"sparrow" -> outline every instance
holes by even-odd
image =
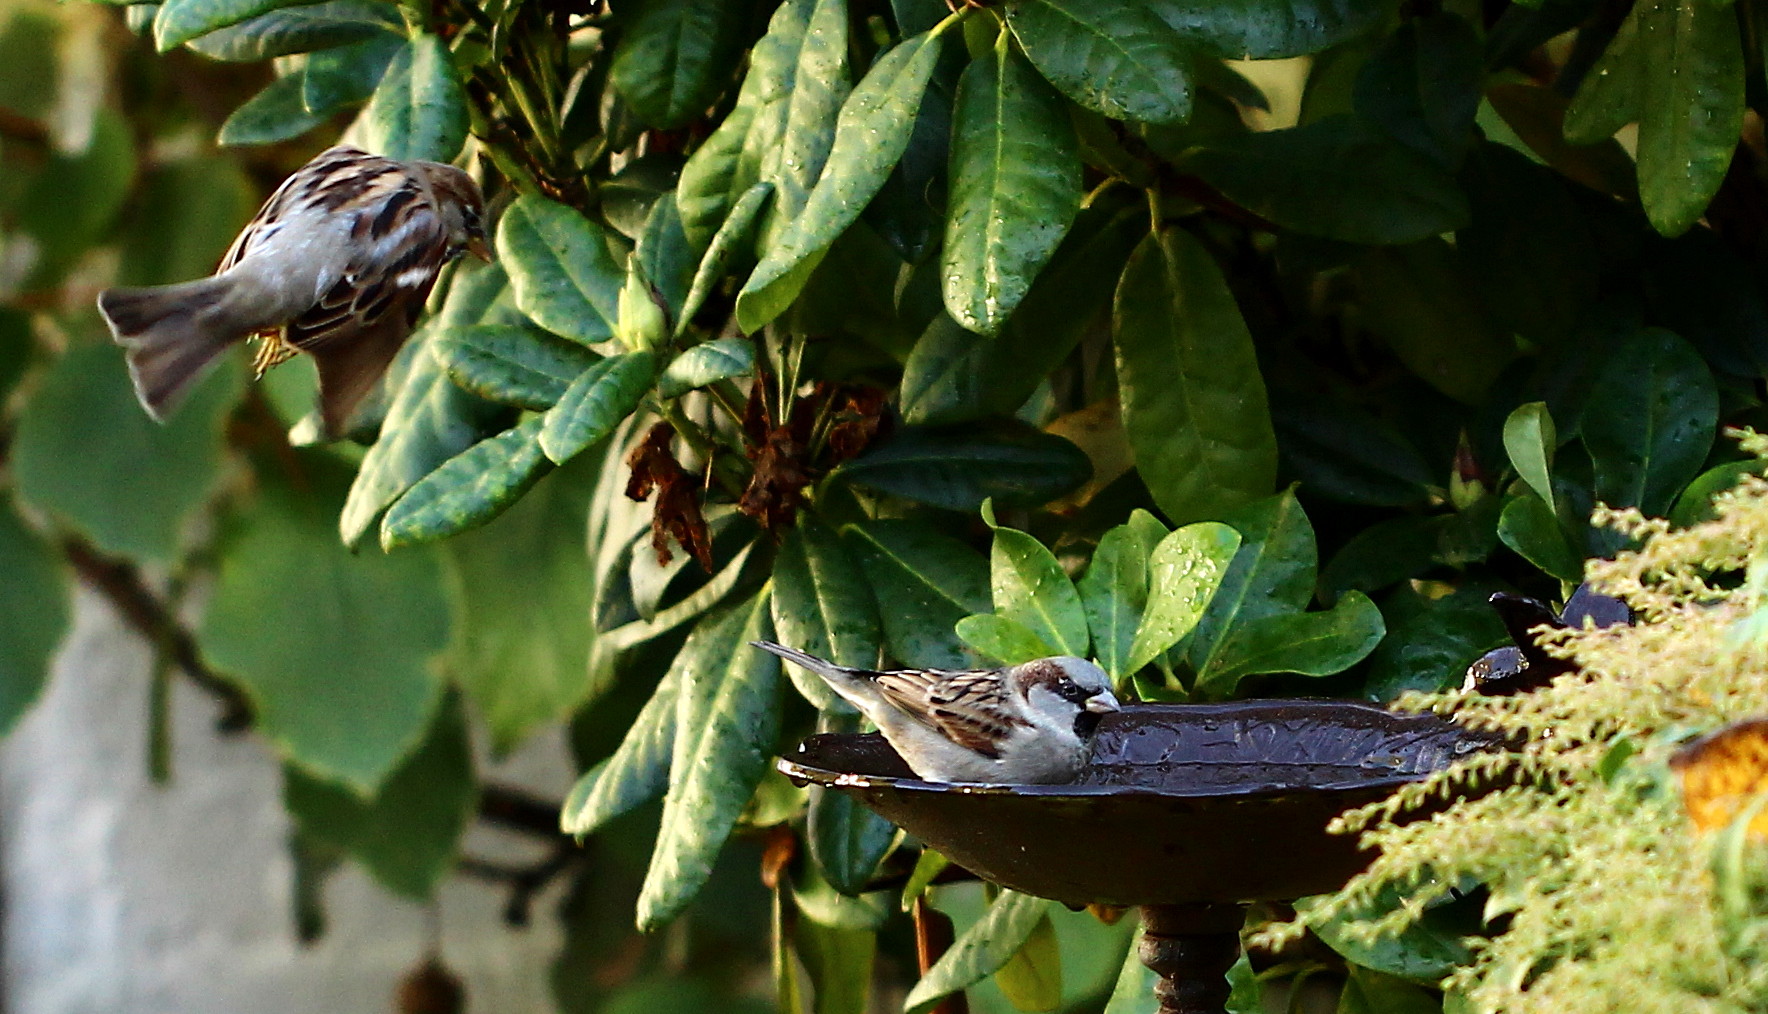
[[[1070,655],[1043,658],[1000,669],[958,671],[927,669],[876,671],[840,666],[804,652],[769,641],[754,641],[750,644],[813,672],[869,718],[919,778],[928,781],[962,783],[1037,784],[1073,782],[1087,762],[1093,735],[1103,714],[1121,710],[1105,672],[1091,662]]]
[[[150,416],[162,421],[225,349],[248,337],[262,341],[254,363],[257,375],[300,351],[312,355],[317,365],[324,436],[341,436],[352,412],[376,384],[410,332],[443,266],[466,251],[488,261],[482,194],[470,175],[451,165],[425,161],[400,162],[344,145],[324,151],[285,180],[239,235],[211,277],[166,286],[106,289],[96,301],[118,345],[123,345],[137,396]]]

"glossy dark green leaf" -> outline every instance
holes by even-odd
[[[1269,59],[1314,54],[1352,38],[1380,22],[1385,10],[1382,5],[1348,0],[1149,0],[1148,6],[1184,38],[1198,40],[1220,55],[1235,58]]]
[[[1035,925],[1023,945],[994,975],[995,983],[1017,1009],[1024,1011],[1053,1011],[1061,1005],[1063,990],[1061,956],[1055,928],[1047,913]]]
[[[552,467],[540,448],[543,417],[536,416],[503,433],[481,441],[452,458],[411,487],[390,506],[381,523],[380,541],[384,551],[434,541],[486,524],[509,507]]]
[[[343,786],[314,778],[296,767],[285,767],[283,802],[304,835],[342,850],[364,866],[379,883],[398,895],[417,900],[430,899],[440,881],[452,871],[460,839],[477,808],[477,785],[465,717],[457,698],[445,699],[422,742],[392,772],[369,799]]]
[[[1354,118],[1335,115],[1293,128],[1244,134],[1211,142],[1189,153],[1180,164],[1183,170],[1197,174],[1236,203],[1279,226],[1305,234],[1359,244],[1405,244],[1464,226],[1470,217],[1466,198],[1449,172],[1430,159],[1377,133]]]
[[[675,130],[701,115],[721,91],[737,60],[750,4],[736,0],[650,0],[638,7],[638,13],[619,38],[609,70],[611,81],[636,114],[653,127]]]
[[[677,317],[674,334],[678,338],[685,333],[707,298],[739,259],[748,254],[756,226],[774,188],[771,183],[757,183],[737,198],[728,215],[711,238],[695,271]]]
[[[1461,687],[1467,667],[1489,648],[1510,642],[1505,629],[1482,589],[1468,588],[1438,599],[1426,599],[1406,587],[1382,602],[1389,634],[1371,655],[1363,694],[1374,701],[1391,701],[1407,690],[1434,692]]]
[[[1350,591],[1341,596],[1332,609],[1321,612],[1298,612],[1273,615],[1245,623],[1213,658],[1211,670],[1199,677],[1199,688],[1212,697],[1231,697],[1240,678],[1256,673],[1291,673],[1309,676],[1322,676],[1340,672],[1365,658],[1380,643],[1387,629],[1379,609],[1361,592]]]
[[[634,410],[651,386],[657,372],[655,355],[647,350],[609,357],[596,362],[574,380],[555,405],[545,413],[543,427],[539,433],[539,445],[547,457],[558,463],[563,463],[586,448],[609,435]]]
[[[585,542],[584,520],[598,468],[586,459],[553,472],[490,525],[449,538],[443,549],[459,606],[443,664],[450,678],[467,693],[490,733],[493,749],[501,753],[511,749],[536,727],[569,715],[590,695],[602,689],[592,681],[588,658],[593,631],[588,619],[595,589]]]
[[[1506,419],[1503,428],[1503,442],[1510,462],[1520,476],[1553,513],[1552,462],[1558,446],[1557,430],[1546,402],[1532,402],[1516,407]]]
[[[591,345],[612,338],[618,317],[619,292],[626,274],[613,257],[601,228],[570,207],[532,195],[518,198],[504,213],[498,225],[496,242],[499,259],[509,273],[518,307],[536,323],[558,335]]]
[[[1376,248],[1364,252],[1354,265],[1364,316],[1370,329],[1383,338],[1413,373],[1447,395],[1467,403],[1477,403],[1515,354],[1515,342],[1509,333],[1487,317],[1459,268],[1457,251],[1440,239],[1432,238],[1406,246]]]
[[[924,1014],[942,998],[971,986],[997,971],[1017,953],[1044,919],[1049,902],[1012,891],[1003,891],[989,908],[987,914],[964,932],[913,988],[903,1005],[907,1014]]]
[[[774,562],[772,605],[774,626],[784,643],[845,666],[860,668],[878,667],[885,637],[877,603],[857,559],[835,533],[813,518],[804,517],[790,530],[780,546]],[[786,672],[801,694],[821,711],[848,714],[855,710],[831,690],[822,679],[793,665]]]
[[[1650,329],[1625,339],[1612,350],[1597,384],[1598,395],[1585,407],[1580,435],[1595,467],[1595,498],[1612,506],[1636,506],[1655,516],[1667,511],[1683,487],[1698,473],[1712,445],[1720,406],[1710,369],[1686,342],[1665,330]]]
[[[0,575],[0,614],[8,618],[0,627],[0,738],[10,731],[41,694],[53,655],[69,625],[69,580],[55,552],[20,520],[9,502],[0,498]]]
[[[994,525],[990,561],[990,587],[995,613],[1021,625],[1062,655],[1085,656],[1089,639],[1087,620],[1079,594],[1052,552],[1029,533]]]
[[[1189,117],[1191,108],[1190,53],[1181,36],[1146,5],[1129,0],[1027,0],[1009,9],[1009,24],[1028,57],[1042,75],[1078,104],[1109,117],[1155,123],[1178,123]]]
[[[85,343],[69,350],[44,375],[19,414],[8,463],[19,497],[108,554],[165,564],[175,562],[189,543],[189,527],[222,478],[224,426],[243,388],[239,361],[232,359],[195,388],[189,400],[162,425],[149,418],[137,402],[119,347]]]
[[[1124,670],[1133,674],[1192,632],[1221,584],[1242,542],[1238,531],[1220,522],[1193,522],[1165,536],[1154,549],[1147,562],[1150,581],[1147,606],[1138,625]]]
[[[1403,428],[1380,418],[1344,398],[1293,391],[1275,391],[1269,398],[1284,470],[1312,495],[1345,503],[1387,507],[1415,505],[1429,500],[1439,477]]]
[[[1185,647],[1192,670],[1206,675],[1217,668],[1214,658],[1241,629],[1264,618],[1302,611],[1312,598],[1318,554],[1312,527],[1292,489],[1257,501],[1226,515],[1224,520],[1242,536],[1240,546]]]
[[[814,785],[811,790],[807,819],[808,842],[811,854],[831,886],[845,895],[858,895],[866,888],[874,872],[896,839],[896,827],[869,809],[851,793]]]
[[[867,453],[846,463],[837,474],[848,483],[953,510],[971,512],[991,497],[1005,506],[1037,506],[1071,491],[1091,477],[1091,464],[1084,453],[1067,440],[1006,420],[957,428],[927,428],[905,427]]]
[[[711,876],[712,865],[762,776],[770,770],[779,725],[780,663],[773,655],[748,647],[750,641],[773,636],[765,590],[698,629],[682,653],[688,658],[679,675],[676,727],[669,782],[655,850],[638,902],[638,925],[643,930],[654,929],[674,919]]]
[[[1637,151],[1639,197],[1654,228],[1668,237],[1685,232],[1703,213],[1726,175],[1742,124],[1744,105],[1744,55],[1736,17],[1730,7],[1709,5],[1693,0],[1655,0],[1635,5],[1598,62],[1585,77],[1565,117],[1565,137],[1572,142],[1589,144],[1605,140],[1630,121],[1639,123]]]
[[[473,396],[454,384],[426,344],[430,335],[443,330],[480,324],[515,323],[509,303],[509,283],[501,267],[492,266],[467,274],[456,274],[442,309],[400,354],[407,368],[398,383],[389,378],[391,399],[379,438],[364,456],[338,521],[343,544],[354,547],[374,524],[386,507],[417,481],[483,437],[506,409]]]
[[[681,311],[700,260],[699,251],[694,248],[684,233],[674,195],[665,193],[654,202],[634,248],[633,260],[650,289],[652,304],[660,299],[672,323]]]
[[[1458,165],[1473,140],[1474,119],[1483,89],[1485,66],[1480,37],[1469,23],[1456,13],[1442,11],[1405,21],[1362,67],[1355,88],[1355,112],[1401,143],[1451,169]]]
[[[878,940],[876,930],[869,928],[845,928],[825,925],[812,918],[798,919],[792,931],[793,947],[809,975],[811,990],[811,1014],[862,1014],[872,1008],[870,994],[872,989]],[[787,999],[782,995],[780,1008],[798,1010],[803,1007],[786,1007]]]
[[[763,156],[777,148],[791,99],[807,29],[817,0],[786,0],[774,12],[765,35],[751,48],[748,69],[735,105],[682,168],[676,198],[685,234],[697,247],[709,244],[735,203],[761,180],[760,169]]]
[[[287,55],[324,50],[378,38],[397,39],[403,37],[403,25],[391,9],[371,0],[328,0],[318,3],[281,7],[190,40],[189,49],[214,60],[254,62]],[[173,0],[174,4],[187,4],[187,0]]]
[[[863,218],[903,261],[919,265],[939,242],[947,203],[947,172],[951,149],[955,85],[965,63],[953,49],[944,54],[917,111],[908,146],[875,197],[868,203]],[[902,35],[917,34],[905,30]]]
[[[1127,209],[1105,202],[1083,211],[996,340],[984,340],[941,312],[927,325],[905,364],[900,404],[906,421],[918,425],[940,425],[1014,413],[1030,396],[1038,383],[1072,353],[1085,331],[1108,310],[1112,288],[1130,251],[1145,233],[1146,208]]]
[[[156,48],[163,53],[200,36],[291,5],[288,0],[166,0],[160,4],[154,27]]]
[[[985,613],[965,617],[957,622],[954,629],[960,639],[982,656],[1004,664],[1011,665],[1063,653],[1021,622],[995,613]]]
[[[658,383],[658,395],[664,398],[677,397],[689,391],[721,381],[750,375],[754,371],[755,348],[750,340],[739,338],[722,338],[692,347],[674,359],[664,371]]]
[[[1362,968],[1423,983],[1434,983],[1471,959],[1471,953],[1460,938],[1480,932],[1475,902],[1465,900],[1448,904],[1438,903],[1426,909],[1419,920],[1400,932],[1381,936],[1373,941],[1364,940],[1352,929],[1356,924],[1372,920],[1402,903],[1406,894],[1390,884],[1378,892],[1375,902],[1351,910],[1340,918],[1309,924],[1327,945]],[[1324,897],[1298,899],[1296,909],[1305,915],[1318,908]]]
[[[754,548],[753,542],[743,548],[702,586],[679,601],[657,612],[653,618],[635,620],[609,630],[596,640],[595,648],[600,651],[617,653],[668,632],[684,624],[697,619],[722,603],[742,579],[747,561]]]
[[[1217,516],[1272,492],[1278,451],[1261,378],[1250,335],[1218,266],[1205,248],[1181,228],[1169,228],[1144,240],[1127,263],[1115,294],[1113,330],[1124,425],[1135,454],[1137,470],[1161,510],[1179,523]]]
[[[301,73],[303,105],[310,114],[326,115],[346,106],[365,101],[371,97],[394,59],[403,47],[403,37],[387,32],[382,32],[363,41],[310,54]]]
[[[633,721],[615,752],[583,775],[576,781],[561,810],[561,828],[565,833],[582,837],[593,833],[613,819],[661,795],[667,787],[676,734],[680,673],[692,658],[684,648]]]
[[[351,554],[332,532],[328,507],[343,490],[322,458],[310,456],[302,460],[302,473],[313,485],[299,493],[271,486],[223,557],[213,598],[203,620],[198,640],[209,662],[238,682],[254,706],[255,726],[289,761],[317,777],[372,793],[418,743],[437,706],[442,686],[432,663],[448,643],[450,609],[439,559],[429,550]]]
[[[989,563],[974,550],[920,522],[887,520],[847,526],[842,539],[859,560],[876,597],[889,655],[903,666],[962,668],[975,662],[952,631],[958,619],[991,610]]]
[[[1546,573],[1562,581],[1575,584],[1583,578],[1583,559],[1571,547],[1561,526],[1551,507],[1531,491],[1511,498],[1505,505],[1498,526],[1498,534],[1504,544]]]
[[[455,383],[476,395],[497,402],[535,410],[549,409],[564,395],[571,383],[597,362],[597,357],[577,345],[527,327],[507,325],[473,325],[439,329],[430,342],[430,354],[435,357]]]
[[[739,294],[737,308],[739,323],[749,332],[774,319],[791,304],[835,239],[858,217],[907,147],[916,110],[939,57],[939,37],[930,33],[908,39],[881,56],[842,105],[828,159],[800,211],[771,241],[763,258]],[[776,190],[776,210],[785,205],[785,192]]]
[[[1400,978],[1352,965],[1335,1014],[1441,1014],[1441,1001],[1434,991]]]
[[[1669,515],[1673,523],[1680,527],[1687,527],[1713,518],[1713,498],[1737,485],[1745,474],[1761,475],[1764,467],[1760,461],[1747,460],[1723,463],[1702,473],[1682,491]]]
[[[790,100],[758,113],[760,132],[774,137],[764,148],[745,148],[745,157],[754,158],[759,181],[775,185],[774,200],[764,216],[761,237],[762,248],[772,250],[804,211],[814,188],[825,171],[838,134],[840,113],[852,87],[849,67],[848,8],[846,0],[815,0],[790,71]]]
[[[1072,127],[1061,99],[1006,43],[1006,36],[984,57],[971,63],[960,82],[954,115],[950,173],[951,187],[942,256],[943,300],[952,318],[970,330],[992,337],[1000,331],[1062,239],[1079,208],[1081,196],[1080,159]]]
[[[420,34],[411,38],[405,54],[393,57],[363,114],[364,140],[370,150],[400,160],[420,159],[450,163],[460,152],[467,136],[469,116],[464,85],[446,44],[436,35]]]
[[[326,117],[307,111],[303,101],[303,75],[295,73],[274,80],[262,90],[235,109],[223,123],[216,137],[216,144],[235,147],[271,144],[297,137],[325,122]]]
[[[1127,524],[1114,527],[1101,538],[1086,571],[1076,583],[1090,631],[1093,655],[1115,681],[1127,680],[1133,673],[1127,667],[1140,618],[1146,609],[1149,591],[1148,554],[1135,532]]]

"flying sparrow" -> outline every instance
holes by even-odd
[[[1072,656],[1049,657],[999,669],[964,671],[932,670],[872,671],[841,666],[771,641],[750,643],[819,675],[837,693],[869,717],[918,777],[939,782],[1026,784],[1072,782],[1087,762],[1092,736],[1103,714],[1120,710],[1106,674],[1095,664]]]
[[[442,267],[464,251],[490,260],[485,238],[483,197],[474,181],[456,166],[424,161],[399,162],[342,145],[321,153],[287,179],[239,235],[212,277],[167,286],[108,289],[98,295],[98,306],[126,355],[138,398],[151,416],[161,420],[227,347],[250,336],[263,340],[254,364],[258,374],[298,352],[312,354],[318,367],[322,424],[328,439],[342,434],[353,410],[376,384],[410,332]]]

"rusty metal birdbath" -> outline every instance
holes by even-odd
[[[1103,718],[1089,767],[1075,784],[1040,786],[952,785],[919,781],[878,734],[813,735],[779,763],[793,780],[845,790],[947,857],[994,884],[1079,907],[1093,903],[1141,906],[1144,932],[1140,958],[1161,977],[1154,988],[1164,1014],[1222,1014],[1229,992],[1224,975],[1237,959],[1246,903],[1287,900],[1334,890],[1369,863],[1353,837],[1326,834],[1327,823],[1341,811],[1382,798],[1403,783],[1423,777],[1489,742],[1433,715],[1396,713],[1348,700],[1280,700],[1197,705],[1136,705]]]

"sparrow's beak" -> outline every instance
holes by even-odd
[[[465,245],[465,250],[474,256],[487,263],[491,263],[494,259],[494,255],[484,236],[476,236],[469,239]]]
[[[1084,704],[1085,710],[1099,714],[1121,711],[1119,701],[1108,691],[1103,691],[1098,694],[1087,699]]]

